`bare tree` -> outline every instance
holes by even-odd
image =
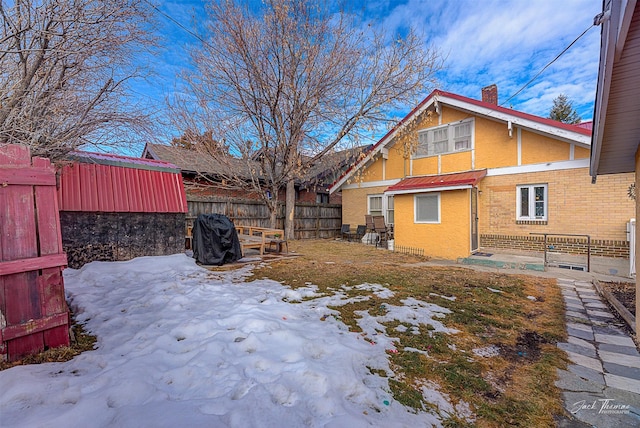
[[[230,148],[230,153],[238,158],[252,160],[257,152],[261,154],[260,170],[256,172],[275,192],[286,186],[286,236],[293,239],[295,182],[309,167],[339,146],[359,139],[393,120],[391,112],[415,102],[417,95],[430,89],[434,82],[434,73],[441,67],[441,57],[413,32],[389,35],[361,22],[344,12],[333,13],[319,2],[312,0],[266,0],[259,9],[250,1],[221,0],[208,4],[209,22],[204,43],[192,53],[197,70],[189,76],[191,95],[196,102],[192,104],[183,104],[184,118],[201,122],[188,124],[212,130],[219,140],[225,139]]]
[[[141,72],[135,66],[136,54],[154,44],[149,29],[151,6],[145,0],[0,0],[1,33],[0,38],[0,144],[16,143],[30,145],[33,154],[57,159],[69,151],[88,144],[96,146],[117,144],[128,139],[147,125],[147,118],[138,105],[130,101],[126,88],[127,81]]]

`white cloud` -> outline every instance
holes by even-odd
[[[379,21],[390,32],[411,24],[425,31],[428,43],[440,49],[447,57],[446,70],[439,76],[442,89],[474,98],[480,97],[482,87],[494,83],[498,84],[501,103],[517,91],[587,28],[593,23],[593,18],[601,9],[601,2],[596,0],[571,0],[560,2],[552,0],[522,1],[518,0],[456,1],[411,0],[401,3],[390,2],[388,15]],[[595,90],[599,52],[599,28],[592,28],[584,37],[535,80],[536,89],[528,88],[505,105],[539,115],[547,115],[554,93],[566,93],[584,118],[590,117]]]

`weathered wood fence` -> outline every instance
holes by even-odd
[[[187,220],[187,227],[192,226],[194,220],[200,214],[216,213],[225,215],[238,225],[265,227],[271,227],[269,212],[265,204],[261,201],[246,199],[242,200],[222,197],[213,197],[203,201],[192,199],[187,196],[188,209]],[[341,205],[334,204],[297,203],[295,207],[295,239],[332,238],[339,234],[342,220]],[[277,218],[275,228],[284,229],[285,207],[283,203],[278,206]]]
[[[68,261],[62,247],[56,188],[55,172],[48,159],[38,158],[31,159],[29,150],[26,146],[6,145],[0,147],[0,359],[14,360],[31,353],[35,353],[50,347],[69,345],[68,323],[69,319],[64,293],[62,270]]]

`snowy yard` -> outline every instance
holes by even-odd
[[[294,289],[268,279],[245,282],[251,271],[251,266],[228,272],[212,272],[199,267],[184,255],[162,257],[145,257],[126,262],[94,262],[78,270],[65,270],[65,284],[69,302],[85,329],[98,337],[97,350],[84,353],[67,362],[15,367],[0,372],[0,425],[4,427],[108,427],[294,427],[437,426],[450,415],[471,418],[468,407],[462,400],[454,407],[434,382],[426,382],[422,388],[423,400],[434,405],[418,412],[399,403],[390,395],[389,378],[393,375],[389,357],[398,352],[393,332],[380,323],[398,320],[398,329],[419,331],[429,325],[430,333],[457,334],[446,326],[449,309],[413,298],[402,299],[402,305],[386,304],[382,313],[359,312],[357,321],[363,332],[349,331],[334,308],[371,295],[384,300],[394,295],[388,287],[367,283],[350,285],[360,293],[350,298],[345,288],[327,296],[310,283]],[[419,349],[404,348],[404,352],[426,353]]]

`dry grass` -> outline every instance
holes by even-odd
[[[0,361],[0,370],[4,370],[18,365],[37,364],[53,362],[61,362],[68,361],[83,352],[93,350],[96,342],[96,337],[88,334],[84,330],[81,325],[73,323],[72,328],[74,339],[69,347],[61,347],[48,349],[40,353],[27,356],[22,359],[10,362],[4,361]]]
[[[334,308],[340,312],[342,321],[357,332],[355,311],[367,310],[372,316],[385,309],[382,303],[402,305],[401,300],[411,297],[448,308],[453,312],[444,318],[445,325],[461,330],[458,334],[431,333],[427,325],[418,335],[393,330],[399,323],[387,323],[387,329],[399,338],[398,353],[390,356],[395,375],[389,382],[395,399],[418,410],[426,406],[419,388],[426,381],[436,382],[454,403],[462,401],[469,403],[477,418],[473,426],[488,427],[517,426],[554,426],[553,415],[563,413],[560,393],[554,385],[557,367],[566,367],[564,355],[554,344],[564,339],[564,312],[561,294],[554,281],[535,277],[485,273],[458,267],[430,267],[415,265],[426,259],[394,253],[354,243],[327,240],[291,242],[291,249],[301,255],[297,258],[278,261],[253,271],[256,278],[268,277],[294,287],[310,282],[318,286],[320,292],[331,293],[344,285],[355,285],[367,282],[384,285],[396,294],[391,299],[381,299],[373,296],[368,300]],[[473,349],[494,346],[500,350],[500,355],[488,358],[475,355]],[[444,422],[449,426],[465,426],[467,422],[453,417]],[[428,355],[402,351],[406,346],[426,350]],[[344,292],[352,295],[364,292],[352,289]],[[439,296],[457,296],[453,301]]]

